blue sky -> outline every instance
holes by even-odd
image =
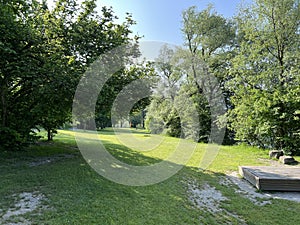
[[[244,5],[253,1],[251,0],[98,0],[97,3],[99,7],[104,6],[112,6],[115,13],[122,21],[124,18],[126,12],[132,13],[134,19],[138,23],[131,29],[135,32],[133,33],[145,36],[142,40],[147,41],[160,41],[175,44],[182,44],[183,40],[181,32],[181,19],[182,11],[193,5],[197,6],[199,10],[205,9],[209,3],[214,4],[216,12],[228,18],[237,14],[238,8],[241,4]]]

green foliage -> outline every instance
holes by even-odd
[[[19,150],[23,148],[24,147],[24,143],[26,143],[26,139],[21,137],[21,134],[14,130],[4,127],[0,127],[0,144],[1,142],[0,150],[10,150],[14,151],[15,150]]]
[[[236,138],[242,141],[246,141],[254,145],[271,148],[282,149],[289,153],[299,153],[300,145],[300,136],[299,135],[300,127],[298,110],[300,106],[300,89],[299,83],[300,79],[299,61],[300,57],[299,50],[299,24],[300,18],[299,9],[299,1],[287,0],[282,1],[264,0],[258,0],[252,7],[241,12],[240,16],[237,20],[240,37],[240,41],[236,56],[232,61],[232,66],[230,70],[230,78],[226,85],[234,94],[231,98],[234,108],[230,111],[229,115],[232,122],[231,126],[236,133]]]
[[[157,79],[154,81],[156,90],[153,94],[151,99],[151,103],[147,109],[146,120],[146,128],[153,133],[157,134],[162,133],[175,137],[179,137],[182,135],[181,128],[181,119],[175,105],[175,99],[178,94],[178,90],[180,86],[180,74],[175,71],[175,67],[172,62],[175,53],[174,50],[165,45],[160,49],[160,54],[156,60],[154,66],[157,72]]]
[[[183,12],[183,32],[185,44],[185,48],[171,49],[165,46],[161,50],[160,55],[156,61],[156,67],[160,77],[158,82],[159,84],[147,113],[147,121],[148,129],[155,133],[166,128],[168,133],[174,136],[188,137],[201,142],[208,142],[211,131],[211,127],[216,125],[218,118],[211,118],[211,107],[217,105],[213,103],[216,93],[223,92],[225,97],[230,95],[225,92],[224,85],[228,65],[227,61],[230,57],[235,35],[233,25],[221,16],[212,11],[212,5],[199,13],[195,7],[191,7]],[[227,99],[228,109],[230,104]],[[229,134],[226,139],[229,139]]]
[[[28,143],[31,138],[32,130],[39,125],[48,131],[48,139],[51,140],[57,129],[65,123],[70,121],[73,96],[78,82],[84,72],[95,59],[102,53],[122,44],[127,43],[133,40],[128,36],[132,33],[129,28],[135,23],[129,14],[123,24],[116,24],[112,9],[103,7],[100,15],[96,11],[96,0],[86,0],[80,5],[74,0],[58,0],[53,10],[49,10],[45,2],[20,0],[5,1],[1,0],[0,5],[0,99],[0,113],[1,137],[10,134],[15,137],[15,145],[19,147],[19,142]],[[4,138],[0,140],[2,146],[12,146],[14,142]],[[133,37],[135,42],[139,38]]]
[[[209,5],[207,8],[199,12],[195,6],[189,8],[183,12],[183,26],[182,30],[185,37],[185,43],[189,50],[191,54],[196,54],[200,57],[205,61],[209,61],[214,59],[216,57],[221,55],[225,50],[224,47],[230,47],[234,39],[234,30],[232,24],[224,18],[213,11],[213,6]],[[215,57],[210,58],[214,55]]]
[[[142,114],[146,107],[149,103],[149,98],[144,98],[133,104],[129,114],[123,115],[124,110],[122,109],[125,105],[129,103],[129,98],[140,95],[145,91],[139,87],[126,89],[130,85],[134,85],[134,81],[141,79],[148,83],[152,83],[152,79],[154,78],[155,74],[154,70],[150,63],[145,64],[132,64],[128,67],[123,68],[111,76],[105,84],[100,92],[96,105],[96,118],[97,128],[101,128],[101,129],[115,125],[111,123],[116,123],[120,120],[125,120],[130,122],[130,117],[133,118],[138,114]],[[113,105],[117,103],[115,102],[117,97],[122,91],[122,90],[127,92],[124,101],[119,102],[115,107],[120,109],[114,110],[118,113],[112,118]],[[139,121],[143,121],[144,117],[143,113],[143,118]],[[135,121],[134,124],[138,124]]]
[[[170,99],[164,99],[158,96],[153,96],[151,103],[147,109],[146,120],[146,129],[150,131],[155,134],[159,134],[164,133],[173,137],[180,137],[182,136],[181,129],[181,120],[174,104]]]
[[[0,22],[0,30],[1,34],[0,41],[0,95],[1,99],[0,106],[0,111],[1,115],[0,119],[3,135],[7,135],[7,131],[15,137],[16,142],[16,146],[20,146],[20,142],[27,143],[27,139],[30,135],[31,129],[35,127],[36,123],[36,119],[32,111],[36,104],[33,93],[39,86],[42,80],[41,69],[40,70],[41,61],[39,57],[40,46],[40,41],[36,33],[32,27],[34,18],[33,11],[39,10],[34,1],[31,5],[25,1],[1,1],[0,12],[1,19]],[[10,142],[9,146],[13,149],[13,144],[10,140],[2,139],[4,147],[6,142]],[[23,21],[21,18],[27,18]]]
[[[256,0],[252,6],[241,10],[240,14],[233,23],[214,12],[212,6],[198,12],[196,7],[191,7],[183,12],[183,23],[184,47],[175,49],[164,46],[155,63],[132,64],[130,57],[139,57],[138,43],[139,37],[133,36],[130,27],[135,24],[129,13],[122,24],[117,24],[112,8],[102,7],[100,14],[96,10],[96,0],[85,0],[80,5],[74,0],[58,0],[53,10],[49,10],[45,1],[30,0],[0,0],[0,141],[2,149],[19,149],[35,140],[33,130],[37,127],[41,127],[48,131],[48,139],[51,140],[57,129],[71,120],[71,111],[75,89],[82,76],[99,56],[123,44],[130,44],[134,47],[132,52],[122,58],[118,58],[121,68],[107,81],[99,94],[95,110],[96,127],[100,129],[110,126],[117,120],[129,120],[133,127],[146,123],[146,127],[154,133],[164,132],[171,136],[189,138],[203,142],[208,142],[212,126],[225,124],[226,117],[212,118],[212,103],[220,90],[223,94],[229,119],[229,124],[224,143],[233,143],[233,139],[266,148],[284,149],[287,154],[300,154],[300,115],[299,34],[300,8],[298,0]],[[130,84],[139,79],[148,80],[154,91],[151,98],[145,98],[136,102],[128,115],[118,114],[112,119],[112,107],[119,93]],[[89,114],[86,121],[79,121],[78,127],[88,129],[92,125]]]

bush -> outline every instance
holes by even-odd
[[[26,141],[26,138],[22,137],[22,135],[16,131],[12,129],[5,127],[0,127],[0,136],[1,150],[10,150],[14,151],[22,149],[25,145]]]
[[[6,127],[4,127],[0,126],[0,150],[5,151],[18,151],[24,149],[24,147],[25,147],[34,142],[38,139],[40,138],[40,136],[36,136],[34,132],[34,134],[29,134],[25,135],[19,131]]]

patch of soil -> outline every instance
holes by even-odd
[[[44,195],[37,192],[32,193],[28,192],[23,192],[22,194],[12,196],[15,198],[15,204],[4,213],[0,219],[0,224],[11,225],[29,225],[32,223],[31,222],[25,219],[22,215],[36,211],[40,211],[46,209],[47,207],[42,203],[47,199]],[[12,222],[16,216],[17,218],[17,222]]]
[[[39,166],[42,165],[47,164],[58,161],[66,159],[74,158],[76,156],[72,154],[60,154],[62,155],[58,155],[49,157],[41,157],[36,159],[28,164],[31,167]]]
[[[226,210],[220,207],[220,202],[225,201],[229,200],[229,199],[222,195],[222,193],[215,188],[206,183],[200,187],[198,186],[196,182],[189,182],[188,185],[189,198],[192,203],[197,207],[203,210],[205,210],[211,213],[212,214],[216,214],[217,212],[221,218],[222,216],[226,222],[227,220],[227,224],[232,224],[232,219],[229,218],[233,218],[241,225],[245,225],[246,223],[241,217]]]
[[[221,192],[215,189],[215,187],[211,187],[208,183],[205,184],[199,188],[195,183],[189,183],[190,200],[195,203],[197,207],[208,210],[208,211],[212,213],[221,212],[222,210],[219,205],[221,201],[229,200],[227,198],[223,196]]]

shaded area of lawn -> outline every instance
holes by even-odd
[[[189,200],[187,182],[191,180],[195,181],[200,185],[207,183],[221,191],[229,200],[222,202],[221,206],[228,211],[240,216],[249,224],[286,224],[280,212],[284,212],[285,217],[289,219],[289,224],[298,224],[300,220],[297,214],[300,209],[300,204],[282,200],[272,200],[274,204],[263,206],[257,206],[247,199],[236,193],[231,188],[219,184],[219,180],[228,170],[236,170],[238,165],[249,163],[263,164],[256,159],[265,157],[266,153],[254,148],[232,147],[223,147],[216,159],[209,169],[201,172],[194,165],[193,160],[178,173],[174,176],[158,184],[142,187],[131,187],[114,183],[104,178],[91,169],[82,157],[77,149],[73,139],[68,132],[61,132],[54,143],[50,144],[44,142],[37,146],[32,146],[28,151],[17,153],[0,153],[0,209],[5,210],[13,205],[13,194],[17,193],[38,191],[48,197],[45,203],[50,208],[41,214],[27,213],[24,217],[36,224],[229,224],[240,224],[236,218],[226,216],[221,213],[213,214],[207,211],[199,209]],[[128,163],[139,165],[146,165],[160,161],[160,157],[151,157],[121,145],[114,138],[110,130],[103,141],[108,150],[118,159]],[[73,156],[37,166],[29,166],[31,162],[42,158],[55,156],[64,154]],[[195,154],[195,158],[201,155],[202,145]],[[100,131],[100,136],[106,131]],[[174,139],[168,139],[170,143]],[[4,213],[0,211],[0,215]]]

